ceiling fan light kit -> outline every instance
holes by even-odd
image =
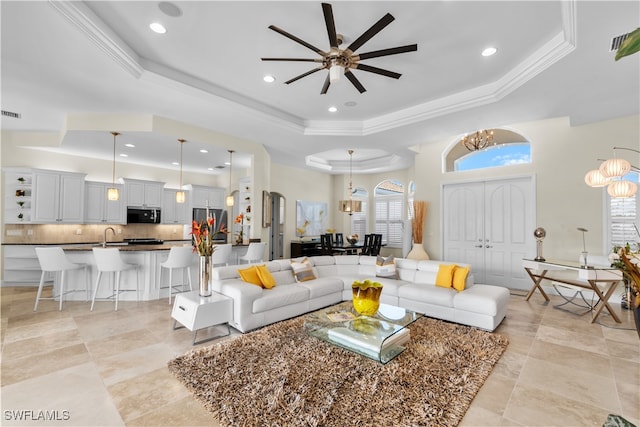
[[[331,84],[339,81],[343,74],[361,94],[367,91],[351,70],[360,70],[392,78],[399,79],[401,74],[396,72],[360,63],[362,60],[408,52],[417,51],[417,44],[406,45],[358,54],[354,53],[395,19],[391,14],[387,13],[372,26],[356,39],[345,50],[338,48],[343,41],[343,35],[336,33],[335,22],[331,5],[323,2],[322,6],[330,47],[329,51],[324,51],[274,25],[270,25],[268,28],[302,45],[318,54],[321,58],[286,58],[266,57],[260,58],[264,61],[284,61],[313,62],[322,64],[318,67],[285,81],[285,84],[289,84],[314,73],[325,69],[329,71],[321,90],[321,94],[326,94]]]

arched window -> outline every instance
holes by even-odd
[[[445,168],[446,172],[452,172],[506,166],[525,163],[531,163],[531,150],[529,141],[521,135],[515,132],[504,129],[492,129],[493,135],[493,139],[487,147],[479,150],[471,151],[463,144],[461,139],[454,144],[446,155],[445,160]]]
[[[400,182],[396,180],[386,180],[375,186],[374,197],[375,209],[374,211],[375,233],[382,234],[382,241],[388,247],[393,247],[397,248],[402,247],[403,207],[404,201],[404,185]]]
[[[364,241],[364,236],[367,232],[368,204],[368,191],[363,188],[357,187],[353,191],[353,199],[356,200],[361,201],[361,212],[354,212],[351,217],[351,233],[359,235],[359,241]]]

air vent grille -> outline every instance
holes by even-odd
[[[610,52],[617,51],[622,43],[629,35],[629,33],[628,33],[621,35],[617,36],[612,39],[611,43]]]
[[[3,116],[19,119],[21,118],[21,114],[14,112],[7,111],[5,110],[1,110]]]

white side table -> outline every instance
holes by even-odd
[[[232,299],[218,293],[214,292],[208,297],[201,297],[198,290],[194,291],[177,294],[174,303],[172,311],[172,318],[174,318],[173,330],[185,327],[194,333],[193,345],[200,344],[204,342],[230,334],[229,324],[232,314]],[[198,342],[196,340],[198,330],[221,324],[227,324],[227,334],[205,339]],[[184,326],[177,326],[178,323]]]

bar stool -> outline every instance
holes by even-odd
[[[263,260],[266,243],[262,242],[258,243],[259,242],[253,242],[248,245],[246,255],[239,257],[239,261],[245,261],[249,264],[252,262],[262,262]]]
[[[115,298],[115,309],[117,312],[118,306],[118,297],[121,292],[134,291],[134,289],[128,289],[120,290],[120,275],[122,271],[136,269],[136,295],[139,291],[138,265],[125,263],[122,259],[119,248],[92,248],[96,263],[98,273],[91,306],[91,311],[93,311],[94,305],[100,282],[103,273],[115,273],[115,288],[114,293],[110,298]]]
[[[214,266],[218,265],[222,265],[229,266],[229,259],[231,255],[232,251],[232,244],[222,244],[220,245],[215,245],[214,248],[215,249],[212,256],[212,265]]]
[[[42,272],[34,307],[34,311],[37,311],[38,304],[40,299],[54,300],[59,297],[59,310],[62,310],[64,295],[74,292],[78,292],[79,290],[64,291],[65,281],[65,271],[85,269],[85,281],[86,301],[89,301],[89,279],[86,277],[88,264],[80,263],[73,263],[69,261],[61,247],[37,247],[35,250]],[[48,272],[60,272],[60,287],[58,296],[52,294],[52,298],[44,298],[41,296],[43,288],[45,276]]]
[[[188,279],[189,289],[193,291],[191,275],[191,265],[194,258],[193,248],[190,246],[184,246],[182,247],[173,247],[170,249],[168,257],[166,261],[160,264],[160,283],[162,283],[162,272],[164,268],[169,269],[169,285],[164,287],[160,286],[159,287],[158,293],[160,293],[160,289],[164,289],[169,288],[169,304],[171,304],[172,296],[174,292],[173,290],[172,275],[173,269],[182,269],[183,277],[182,275],[183,281],[180,285],[184,292],[184,269],[186,269]]]

